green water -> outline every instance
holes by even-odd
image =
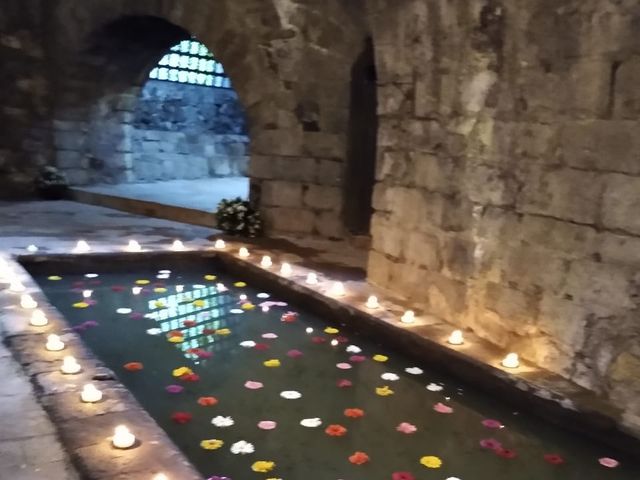
[[[417,365],[398,351],[391,351],[325,319],[316,318],[293,305],[233,313],[241,293],[257,306],[263,301],[256,290],[231,286],[241,278],[229,278],[219,271],[175,271],[165,280],[156,279],[157,270],[126,274],[102,273],[95,279],[53,271],[36,277],[50,300],[75,327],[91,320],[99,324],[79,332],[88,345],[116,374],[204,476],[225,476],[234,480],[278,478],[285,480],[391,480],[393,472],[411,472],[415,479],[509,480],[637,480],[640,476],[640,466],[611,449],[550,426],[502,403],[500,399],[481,394],[429,370],[428,365]],[[514,458],[504,458],[478,444],[491,437],[518,455]],[[200,376],[198,382],[185,382],[172,376],[172,370],[184,365]],[[243,440],[252,443],[256,452],[244,455],[230,453],[231,444]],[[271,473],[254,473],[250,466],[257,460],[275,461],[276,467]],[[95,304],[82,310],[71,305],[82,300],[81,289],[91,289]],[[430,470],[419,463],[423,456],[438,456],[442,461],[442,467]],[[343,437],[331,437],[324,432],[329,424],[340,424],[349,430]],[[348,344],[360,347],[366,360],[358,363],[349,361]],[[202,439],[221,439],[225,444],[218,450],[204,450],[199,446]],[[348,458],[356,451],[366,452],[371,461],[362,465],[353,465]],[[148,279],[152,282],[139,296],[131,293],[136,279]],[[622,462],[618,468],[606,468],[597,463],[600,457],[612,457]],[[234,424],[223,429],[210,423],[217,416],[232,417]],[[169,343],[166,333],[172,330],[184,331],[184,343]],[[174,412],[190,412],[192,421],[177,425],[171,418]],[[301,419],[318,417],[323,423],[318,429],[300,426]],[[153,318],[134,319],[115,311],[124,307]],[[297,321],[285,324],[279,318],[287,310],[300,312]],[[418,431],[409,435],[395,430],[402,421],[415,425]],[[269,350],[241,347],[238,343],[249,340],[269,345]],[[566,463],[553,466],[542,457],[546,454],[560,454]],[[356,419],[344,417],[344,409],[361,408],[366,415]],[[197,398],[212,395],[219,401],[215,406],[199,406]],[[129,362],[143,362],[144,370],[131,373],[122,367]],[[205,360],[185,351],[195,347],[214,354]],[[452,414],[438,413],[432,408],[438,401],[453,408]],[[230,328],[229,336],[202,333],[204,329]],[[505,428],[489,429],[480,422],[496,418]],[[278,422],[274,430],[262,430],[256,425],[263,420]],[[281,391],[298,391],[303,397],[293,400],[280,397]],[[264,387],[255,391],[244,387],[247,380],[263,382]],[[269,369],[262,364],[267,359],[280,359],[281,367]],[[395,394],[379,397],[375,388],[387,385]],[[174,384],[185,387],[179,394],[169,394],[164,387]],[[339,336],[348,337],[348,343],[332,346],[329,341]],[[406,373],[404,368],[417,366],[424,370],[419,376]],[[166,284],[167,293],[152,292],[155,282]],[[383,373],[395,373],[399,378],[396,382],[380,379]],[[327,325],[341,329],[337,336],[322,332]],[[291,358],[286,354],[294,348],[304,353],[300,358]],[[351,380],[352,388],[338,388],[339,379]],[[430,391],[425,387],[432,382],[444,387],[442,391]],[[389,356],[385,363],[371,360],[376,353]],[[230,291],[217,293],[215,283],[223,282]],[[351,362],[352,368],[344,371],[335,366],[342,362]],[[204,273],[218,274],[216,281],[205,281]],[[183,320],[196,320],[195,327],[182,327]],[[205,307],[194,306],[192,299],[203,298]],[[48,281],[47,275],[63,275],[60,281]],[[151,328],[163,329],[159,336],[147,333]],[[326,343],[313,343],[314,335],[327,339]],[[262,339],[264,333],[275,333],[279,338]],[[121,293],[112,290],[113,285],[126,287]],[[176,285],[184,285],[183,294],[176,294]],[[156,307],[154,301],[162,300],[167,308]]]

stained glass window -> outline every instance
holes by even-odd
[[[221,63],[216,60],[206,46],[195,40],[184,40],[170,49],[170,50],[150,73],[149,78],[158,80],[221,88],[231,88],[231,83],[223,68]]]

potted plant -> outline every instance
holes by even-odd
[[[36,191],[39,197],[46,200],[59,200],[68,198],[69,188],[67,180],[64,174],[55,167],[51,166],[44,166],[39,172],[35,179],[35,183]]]
[[[215,213],[217,221],[217,225],[219,229],[229,234],[250,237],[258,236],[262,231],[262,223],[259,212],[252,208],[249,202],[238,197],[232,200],[226,199],[221,200]]]

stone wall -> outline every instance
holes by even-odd
[[[407,296],[426,312],[450,321],[604,396],[623,410],[626,427],[640,435],[640,177],[639,110],[640,52],[636,28],[640,11],[636,3],[599,0],[565,1],[541,0],[442,2],[423,0],[378,0],[369,4],[378,67],[380,132],[369,277],[372,282]]]

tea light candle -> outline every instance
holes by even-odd
[[[135,240],[130,240],[126,248],[127,252],[139,252],[142,250],[140,244]]]
[[[185,249],[185,247],[182,241],[178,240],[175,240],[172,245],[171,248],[171,250],[176,251],[184,251]]]
[[[310,285],[314,285],[318,284],[318,281],[317,274],[312,272],[308,274],[306,278],[306,283]]]
[[[376,309],[380,307],[377,296],[372,295],[370,296],[369,296],[366,303],[366,307],[370,309]]]
[[[239,257],[244,258],[248,258],[250,255],[250,253],[248,249],[244,247],[241,247],[239,250],[238,255]]]
[[[331,339],[330,345],[336,347],[334,346],[338,346],[339,343],[337,339],[333,339],[332,341]]]
[[[408,310],[402,315],[401,320],[401,322],[406,324],[410,324],[415,322],[415,314],[412,310]]]
[[[63,359],[63,363],[60,369],[62,373],[67,374],[78,374],[81,370],[81,366],[73,356],[65,356]]]
[[[16,293],[23,292],[25,289],[24,285],[19,281],[17,280],[12,280],[8,289],[12,292]]]
[[[334,282],[330,290],[330,294],[335,297],[340,297],[345,295],[345,290],[344,286],[342,282]]]
[[[273,265],[272,261],[270,257],[265,255],[265,256],[262,257],[261,264],[260,262],[261,267],[268,269],[269,268]]]
[[[20,304],[22,308],[27,309],[33,309],[37,307],[38,306],[37,302],[33,299],[31,295],[27,294],[22,294]]]
[[[518,368],[519,366],[519,359],[518,354],[514,353],[508,353],[504,358],[501,363],[502,366],[508,368]]]
[[[91,298],[93,291],[91,290],[83,290],[82,294],[85,299]]]
[[[217,239],[214,244],[214,248],[217,249],[222,250],[220,249],[225,249],[226,247],[225,241],[221,239]]]
[[[45,326],[48,324],[48,320],[43,311],[38,309],[33,312],[30,320],[30,324],[33,326],[40,327]]]
[[[89,245],[86,241],[82,240],[79,240],[74,248],[72,252],[75,253],[86,253],[90,251],[91,249]]]
[[[36,245],[30,244],[26,249],[28,252],[33,253],[37,252],[38,251],[38,247]]]
[[[125,449],[129,448],[133,446],[136,440],[135,435],[130,432],[128,428],[124,425],[120,425],[116,427],[115,426],[114,435],[112,438],[112,445],[116,448],[121,449]]]
[[[135,295],[139,295],[141,293],[142,289],[142,287],[136,286],[137,287],[132,287],[132,294]]]
[[[98,389],[92,384],[85,384],[81,392],[81,401],[87,403],[95,403],[100,401],[103,396],[102,392]]]
[[[454,345],[460,345],[464,344],[464,339],[463,334],[461,330],[454,330],[450,335],[447,341],[449,344]]]
[[[64,349],[66,345],[62,341],[59,336],[55,334],[50,334],[52,335],[48,335],[47,340],[45,347],[47,351],[59,351]]]
[[[281,275],[287,277],[293,274],[292,269],[292,268],[290,264],[285,262],[281,265],[280,272]]]

